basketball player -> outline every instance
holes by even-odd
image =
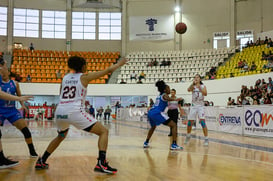
[[[35,168],[38,169],[47,169],[48,165],[46,162],[48,158],[59,145],[65,138],[69,130],[69,126],[72,125],[87,132],[93,133],[99,136],[98,142],[99,154],[97,165],[95,166],[94,171],[106,173],[116,173],[117,169],[110,167],[106,161],[106,153],[108,142],[108,130],[99,122],[91,115],[85,111],[85,100],[87,92],[87,88],[88,84],[91,80],[97,79],[107,74],[111,73],[126,63],[128,61],[125,59],[121,59],[118,63],[113,65],[102,71],[86,73],[86,61],[83,57],[74,56],[69,58],[68,63],[68,67],[76,73],[70,73],[64,76],[61,87],[60,101],[56,109],[55,115],[58,131],[58,136],[54,139],[51,142],[48,146],[42,157],[37,160]]]
[[[175,124],[177,125],[178,118],[179,116],[179,112],[181,117],[185,114],[184,111],[179,103],[179,101],[169,101],[168,104],[168,111],[167,111],[169,118],[175,122]],[[170,94],[172,99],[176,99],[177,98],[176,95],[176,91],[175,89],[171,89]],[[170,134],[167,136],[172,136],[172,130],[170,127]],[[178,127],[176,126],[176,128]],[[179,108],[179,111],[178,110]]]
[[[19,163],[18,161],[14,161],[7,158],[4,155],[2,147],[1,139],[2,135],[1,130],[0,128],[0,169],[9,168],[18,165]],[[0,100],[4,100],[15,101],[26,101],[32,98],[32,96],[22,96],[20,97],[11,95],[4,92],[0,90]],[[6,64],[4,63],[5,64],[0,64],[0,72],[1,74],[3,70],[7,70]],[[0,62],[4,62],[4,61],[1,56],[0,58]]]
[[[156,101],[152,108],[148,111],[148,119],[150,123],[151,127],[149,131],[145,142],[144,143],[143,148],[148,148],[149,146],[149,141],[156,127],[163,123],[165,125],[170,126],[172,130],[172,134],[173,142],[171,145],[170,149],[173,150],[181,150],[184,148],[179,146],[178,146],[176,142],[177,138],[177,128],[175,122],[168,117],[164,112],[165,109],[168,105],[168,101],[179,101],[183,99],[181,98],[170,98],[168,95],[170,94],[170,90],[169,86],[165,84],[165,82],[161,80],[156,82],[156,86],[161,95],[157,96]]]
[[[209,142],[208,137],[208,132],[207,127],[205,122],[204,103],[204,96],[207,96],[207,91],[206,86],[202,83],[201,78],[202,77],[198,74],[196,74],[193,83],[189,86],[188,91],[188,92],[192,92],[192,105],[190,108],[190,112],[188,118],[187,131],[187,135],[184,143],[186,144],[188,143],[190,139],[190,135],[192,128],[193,122],[196,120],[197,114],[199,118],[199,123],[201,124],[205,138],[204,144],[202,145],[207,146],[208,146]]]
[[[10,101],[0,100],[0,121],[3,124],[6,119],[14,126],[21,131],[24,136],[26,142],[28,146],[29,152],[31,157],[36,157],[38,156],[33,145],[31,133],[27,126],[27,125],[20,112],[16,109],[15,105],[15,101]],[[4,68],[1,70],[0,83],[1,90],[9,94],[14,95],[21,96],[21,93],[18,82],[9,79],[9,72],[7,68]],[[3,68],[4,67],[8,67],[6,65],[6,60],[5,62],[2,58],[0,62]],[[27,109],[25,106],[23,101],[20,101],[20,105],[21,104],[23,109]]]

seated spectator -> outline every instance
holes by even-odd
[[[29,50],[33,51],[34,50],[34,46],[33,43],[30,43],[30,45]]]
[[[273,43],[270,37],[269,40],[267,44],[268,46],[267,45],[268,48],[273,47]]]
[[[169,57],[166,62],[166,65],[169,66],[171,65],[171,62]]]
[[[61,74],[59,69],[56,73],[56,79],[60,79],[61,78]]]
[[[255,44],[257,46],[264,44],[263,43],[260,37],[259,37]]]
[[[230,78],[234,77],[233,73],[230,73]]]
[[[127,83],[123,80],[125,79],[121,79],[120,84],[125,84]]]
[[[273,60],[268,60],[267,64],[265,64],[263,65],[263,69],[271,68],[272,70],[273,66]]]
[[[238,68],[243,68],[244,67],[244,63],[241,59],[238,63]]]
[[[166,66],[167,65],[165,60],[163,60],[160,65],[160,68],[162,66]]]
[[[232,104],[232,100],[230,96],[228,99],[227,106],[233,105]]]
[[[145,75],[144,71],[141,71],[141,72],[138,78],[141,82],[142,79],[145,79],[146,73]]]
[[[137,75],[135,71],[133,69],[133,73],[132,71],[130,78],[131,80],[134,79],[136,80],[137,79]]]
[[[104,112],[104,120],[108,120],[109,121],[112,110],[109,105],[108,105]]]
[[[27,82],[31,82],[31,77],[28,73],[27,78]]]
[[[267,36],[265,36],[265,39],[263,43],[266,44],[268,44],[268,40],[269,41]]]
[[[243,69],[244,71],[248,71],[249,69],[249,67],[246,61],[244,61],[244,65]]]
[[[250,71],[256,70],[257,66],[253,60],[251,67],[250,66]]]
[[[140,79],[139,81],[138,79],[137,84],[142,84],[143,83]]]
[[[178,77],[177,79],[176,77],[175,83],[178,83],[179,81]]]

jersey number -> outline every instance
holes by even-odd
[[[70,99],[74,98],[76,94],[75,95],[76,91],[76,87],[74,86],[71,87],[67,86],[65,88],[64,86],[62,98],[65,99],[71,98]]]

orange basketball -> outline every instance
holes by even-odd
[[[180,23],[177,24],[175,28],[177,33],[179,34],[183,34],[187,31],[187,27],[185,23],[180,22]]]

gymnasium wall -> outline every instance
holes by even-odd
[[[234,3],[235,0],[181,0],[182,10],[182,21],[188,25],[188,32],[181,37],[177,34],[175,40],[161,41],[129,41],[128,18],[131,16],[145,16],[174,15],[174,7],[179,0],[124,0],[126,11],[127,13],[123,17],[126,23],[123,28],[125,31],[124,39],[120,41],[74,40],[71,41],[71,49],[75,51],[121,51],[123,42],[124,52],[127,53],[132,51],[175,50],[178,44],[182,43],[182,49],[191,49],[212,48],[213,32],[231,32],[233,34],[238,30],[254,30],[255,35],[261,32],[273,30],[272,12],[273,0],[253,0],[241,1]],[[51,10],[68,10],[67,2],[71,2],[71,0],[0,0],[0,6],[8,6],[9,2],[13,2],[15,8],[27,8]],[[21,42],[27,48],[32,41],[36,49],[66,50],[66,40],[26,38],[10,37],[11,42]],[[0,50],[7,50],[8,41],[6,37],[0,37]],[[93,9],[78,9],[72,8],[72,11],[76,10],[85,11],[90,11]]]
[[[228,97],[232,97],[236,100],[238,95],[240,94],[241,87],[242,85],[253,86],[256,80],[264,78],[267,83],[269,77],[273,77],[273,73],[268,73],[266,74],[252,75],[248,76],[222,79],[203,81],[206,86],[208,91],[208,95],[205,99],[210,101],[214,101],[215,105],[226,106]],[[89,84],[88,89],[87,95],[92,96],[147,96],[154,99],[158,94],[157,90],[154,84]],[[60,84],[31,83],[20,83],[22,94],[27,95],[59,95]],[[192,82],[186,82],[184,83],[177,83],[169,84],[171,88],[175,88],[179,97],[183,97],[186,102],[191,102],[191,94],[187,93],[187,89]]]

